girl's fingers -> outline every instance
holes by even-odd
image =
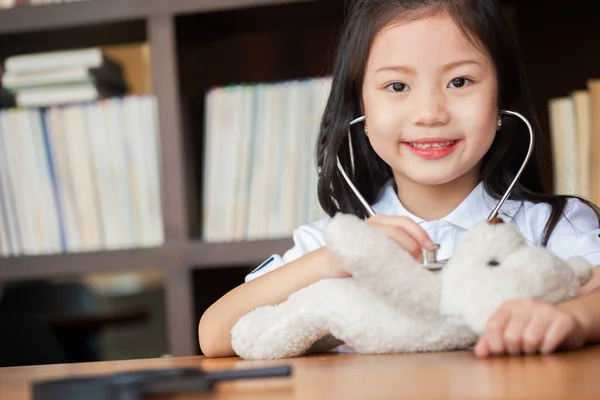
[[[484,336],[479,340],[474,348],[475,355],[478,357],[484,358],[489,356],[490,354],[489,344],[488,343],[487,338],[488,337]]]
[[[486,335],[488,346],[490,353],[498,355],[504,353],[505,350],[503,334],[505,329],[511,318],[513,312],[507,307],[501,307],[490,319],[487,323],[485,337]]]
[[[518,310],[513,313],[505,328],[503,336],[504,342],[504,347],[506,352],[511,355],[520,355],[523,349],[523,339],[525,331],[531,320],[531,314],[526,310]]]
[[[375,216],[369,218],[369,221],[383,225],[389,225],[399,227],[406,231],[409,235],[413,237],[420,246],[428,250],[432,250],[434,245],[426,231],[419,225],[407,217],[397,216],[392,216],[376,214]]]
[[[398,244],[401,247],[412,255],[417,261],[422,262],[422,257],[421,248],[419,244],[416,240],[405,231],[401,228],[391,225],[374,225],[375,227]]]
[[[539,351],[544,354],[550,353],[556,350],[559,346],[567,337],[571,333],[577,328],[575,319],[563,314],[558,314],[552,321],[549,327],[546,331]]]
[[[546,315],[540,313],[533,316],[531,321],[523,333],[523,351],[527,354],[533,354],[540,351],[546,333],[553,319]]]

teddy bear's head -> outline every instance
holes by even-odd
[[[574,258],[563,260],[543,247],[528,245],[514,224],[505,223],[497,219],[492,221],[479,223],[464,233],[451,259],[441,271],[441,288],[440,313],[461,317],[477,334],[483,333],[488,319],[501,304],[507,301],[516,299],[533,298],[554,303],[575,296],[581,285],[591,279],[592,265],[582,258]]]

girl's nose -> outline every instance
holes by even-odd
[[[429,90],[413,91],[412,102],[413,102],[412,113],[413,125],[429,126],[439,126],[447,124],[449,119],[449,114],[445,104],[443,93],[433,89]]]

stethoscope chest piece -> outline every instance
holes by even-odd
[[[444,264],[437,261],[437,252],[440,247],[438,244],[434,244],[434,248],[430,251],[431,250],[422,249],[423,265],[422,263],[423,268],[430,270],[439,270],[443,268]]]

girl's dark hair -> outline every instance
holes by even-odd
[[[366,211],[337,170],[336,155],[365,199],[372,205],[385,183],[393,177],[391,169],[375,152],[363,133],[362,122],[351,127],[354,173],[350,172],[351,159],[348,148],[348,123],[362,114],[361,91],[369,51],[376,35],[384,27],[393,22],[406,22],[446,12],[473,43],[489,54],[496,68],[499,89],[498,108],[519,112],[529,120],[534,130],[535,146],[531,159],[512,191],[510,199],[547,203],[551,208],[551,214],[545,227],[542,244],[546,245],[550,235],[562,215],[570,196],[553,194],[552,175],[552,155],[549,140],[542,134],[534,111],[524,70],[519,57],[517,46],[495,0],[357,0],[350,6],[334,63],[332,86],[322,119],[317,145],[317,161],[319,172],[318,195],[321,206],[330,217],[339,212],[354,214],[362,218],[367,217]],[[500,199],[514,178],[524,159],[529,145],[529,133],[524,123],[516,118],[504,116],[501,134],[497,135],[490,149],[483,159],[480,176],[485,188],[491,196]],[[595,211],[600,221],[600,210],[592,202],[579,198]]]

